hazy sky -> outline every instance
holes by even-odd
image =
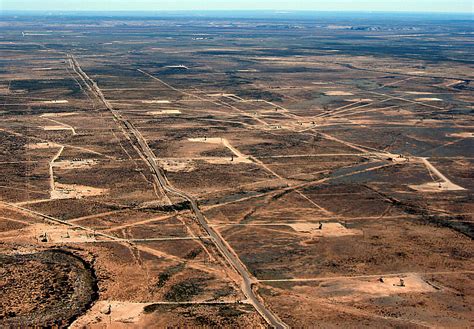
[[[5,10],[86,10],[96,11],[109,10],[179,10],[253,10],[263,9],[280,10],[310,10],[333,11],[388,11],[421,12],[462,12],[466,13],[473,12],[474,0],[284,0],[158,0],[0,0],[0,9]]]

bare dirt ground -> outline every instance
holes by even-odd
[[[349,235],[355,235],[362,234],[361,230],[348,229],[339,223],[322,223],[318,224],[314,223],[296,223],[288,225],[296,231],[301,232],[308,233],[312,236],[319,237],[335,237]]]
[[[341,17],[244,19],[126,18],[50,17],[23,18],[6,16],[2,27],[0,85],[0,283],[2,287],[0,326],[49,326],[81,328],[210,327],[248,328],[369,327],[397,328],[440,327],[466,328],[473,327],[473,243],[473,93],[474,69],[468,45],[472,40],[470,21],[368,17],[365,21]]]
[[[350,96],[354,95],[353,93],[345,91],[328,91],[324,93],[328,96]]]
[[[105,325],[112,326],[116,328],[125,327],[132,324],[136,325],[141,322],[144,315],[144,308],[151,304],[147,303],[118,302],[116,301],[100,301],[91,308],[86,315],[82,317],[73,323],[69,328],[100,327]]]
[[[55,183],[55,187],[51,194],[51,199],[59,199],[72,198],[74,199],[101,195],[106,193],[107,191],[106,189],[96,188],[90,186],[86,186],[77,184],[71,184]]]
[[[453,133],[448,135],[448,136],[458,138],[474,138],[474,132],[461,132],[459,133]]]
[[[147,112],[147,114],[152,115],[166,115],[177,114],[181,114],[181,111],[179,110],[162,110],[158,111],[153,111]]]

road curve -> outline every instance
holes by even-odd
[[[199,223],[210,237],[221,254],[238,273],[242,279],[241,289],[248,300],[265,320],[272,326],[279,329],[289,328],[278,316],[268,309],[258,297],[252,288],[252,284],[256,283],[256,279],[252,277],[237,255],[235,255],[225,241],[209,224],[201,212],[195,199],[191,196],[182,191],[171,186],[168,182],[155,160],[155,155],[140,132],[126,119],[117,111],[113,107],[105,98],[102,92],[95,82],[83,71],[74,56],[68,55],[70,63],[73,69],[80,77],[87,87],[107,108],[111,112],[115,119],[119,122],[126,128],[125,132],[129,135],[131,142],[134,138],[140,147],[136,149],[147,161],[156,181],[160,184],[164,191],[177,195],[188,201],[190,204],[195,216]]]

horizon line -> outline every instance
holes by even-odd
[[[261,12],[278,14],[305,13],[363,13],[370,14],[374,13],[413,14],[438,14],[443,15],[460,14],[469,15],[474,17],[474,12],[470,11],[456,11],[451,12],[441,11],[397,11],[375,10],[329,10],[321,9],[323,10],[312,9],[290,10],[268,9],[132,9],[134,10],[118,9],[107,10],[101,9],[96,10],[84,9],[49,9],[44,10],[38,9],[0,9],[0,15],[6,12],[27,13],[106,13],[143,13],[147,12],[152,13],[166,12],[171,13],[200,12]]]

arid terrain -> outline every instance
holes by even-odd
[[[391,16],[275,15],[241,18],[209,17],[67,16],[2,16],[0,30],[0,327],[50,326],[78,328],[178,327],[303,328],[314,327],[473,328],[474,320],[474,170],[474,31],[471,17]]]

